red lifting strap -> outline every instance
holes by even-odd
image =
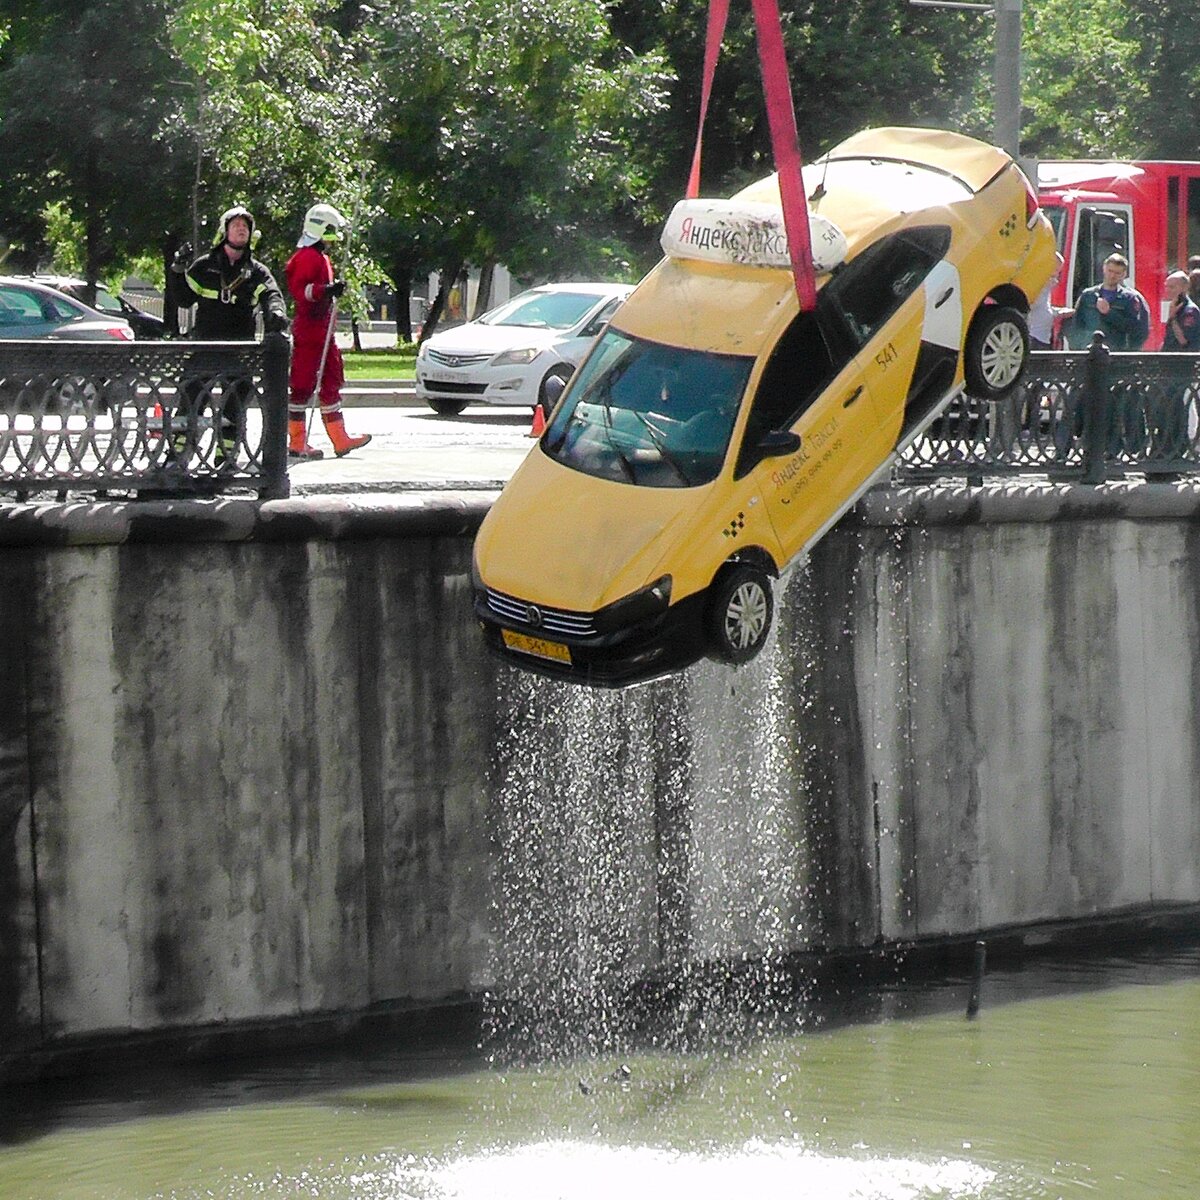
[[[729,8],[729,0],[710,0],[708,15],[699,123],[691,170],[685,198],[694,199],[699,196],[702,136],[711,94],[713,79],[726,24]]]
[[[807,204],[801,172],[802,164],[777,0],[752,0],[756,28],[761,73],[774,159],[778,174],[782,213],[800,311],[811,311],[817,305]],[[696,198],[699,193],[702,133],[711,93],[712,81],[728,15],[729,0],[710,0],[698,132],[687,192],[687,198]]]

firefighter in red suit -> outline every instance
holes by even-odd
[[[336,279],[327,244],[340,240],[348,224],[335,207],[319,203],[308,210],[298,248],[286,265],[286,280],[296,308],[292,328],[294,344],[290,375],[289,428],[289,455],[299,458],[322,458],[322,452],[307,443],[306,422],[310,401],[318,385],[322,419],[336,456],[342,456],[370,442],[370,435],[350,436],[345,429],[341,408],[341,390],[344,383],[343,361],[330,327],[335,319],[336,300],[345,291],[345,280]]]

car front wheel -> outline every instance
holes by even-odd
[[[1025,367],[1029,353],[1028,333],[1025,318],[1016,309],[991,304],[979,310],[969,329],[965,350],[964,373],[968,393],[985,400],[999,400],[1006,396],[1017,383]]]
[[[428,398],[427,403],[434,412],[442,416],[455,416],[463,412],[469,401],[457,399],[439,398]]]
[[[734,564],[723,571],[712,585],[707,610],[707,629],[712,655],[720,661],[736,664],[748,662],[759,653],[769,633],[773,612],[773,601],[770,581],[764,571],[742,564]]]

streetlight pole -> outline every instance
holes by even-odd
[[[990,3],[972,3],[965,0],[908,0],[912,6],[984,11],[993,11],[996,20],[993,80],[994,94],[994,141],[1016,160],[1020,158],[1020,65],[1022,0],[994,0]]]
[[[1015,161],[1020,159],[1020,73],[1022,0],[994,0],[995,18],[994,99],[994,136],[996,143],[1008,152]]]

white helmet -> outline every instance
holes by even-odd
[[[313,245],[320,241],[339,241],[343,230],[348,229],[348,222],[336,208],[328,204],[321,203],[310,207],[305,216],[303,230],[298,246],[303,247]]]

